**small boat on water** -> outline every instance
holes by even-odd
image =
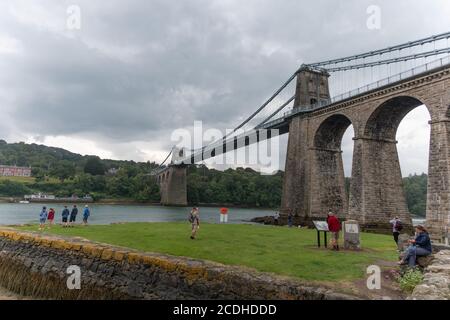
[[[21,204],[29,204],[30,202],[31,201],[23,200],[18,202]]]

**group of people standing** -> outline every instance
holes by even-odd
[[[68,206],[64,206],[61,214],[62,218],[62,227],[65,228],[70,227],[74,227],[78,213],[78,209],[77,205],[73,205],[71,210],[68,209]],[[39,215],[39,222],[40,220],[39,230],[45,229],[46,225],[50,228],[54,224],[55,216],[55,210],[51,207],[47,212],[47,208],[48,207],[44,206],[41,211]],[[91,211],[88,205],[86,205],[83,211],[83,223],[85,226],[88,224],[88,220],[91,214]]]

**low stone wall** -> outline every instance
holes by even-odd
[[[433,255],[433,260],[430,265],[425,268],[423,283],[417,286],[409,299],[412,300],[450,300],[450,248],[444,250],[441,248],[438,252]]]
[[[20,232],[10,229],[0,229],[0,285],[21,295],[53,299],[184,299],[188,300],[203,299],[265,299],[302,300],[355,299],[355,297],[337,293],[325,288],[316,287],[296,280],[257,272],[253,270],[239,267],[226,266],[216,263],[166,255],[147,253],[80,240],[46,236],[27,232]],[[81,270],[81,290],[71,290],[67,289],[67,268],[73,265],[79,266]]]

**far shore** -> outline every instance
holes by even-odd
[[[81,198],[80,200],[72,202],[75,203],[85,203],[97,205],[119,205],[142,206],[163,206],[158,202],[141,202],[130,199],[104,199],[96,200],[92,202],[83,202]],[[243,209],[255,209],[267,211],[277,211],[277,208],[266,208],[249,206],[245,205],[221,203],[199,203],[197,204],[189,204],[184,207],[188,207],[218,207],[236,208]],[[0,203],[18,203],[23,200],[23,198],[11,197],[0,197]],[[58,204],[65,205],[63,204],[73,203],[69,201],[54,202],[50,200],[49,201],[40,201],[30,201],[30,203],[46,203]]]

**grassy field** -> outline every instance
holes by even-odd
[[[137,249],[143,251],[164,253],[177,256],[185,256],[218,262],[229,265],[242,265],[254,268],[261,271],[296,277],[306,280],[330,282],[360,279],[364,277],[367,266],[371,265],[380,261],[396,261],[395,244],[390,236],[367,234],[362,234],[362,245],[365,249],[361,252],[336,252],[316,247],[316,231],[293,228],[270,227],[255,225],[226,225],[202,224],[197,240],[189,240],[190,226],[184,223],[130,223],[117,225],[78,227],[70,229],[64,229],[56,225],[49,233],[68,236],[77,236],[100,242]],[[36,231],[37,227],[21,227],[27,230]]]
[[[35,178],[33,177],[15,177],[11,176],[11,177],[0,176],[0,181],[3,181],[8,180],[13,182],[17,182],[21,183],[30,184],[35,182]]]

